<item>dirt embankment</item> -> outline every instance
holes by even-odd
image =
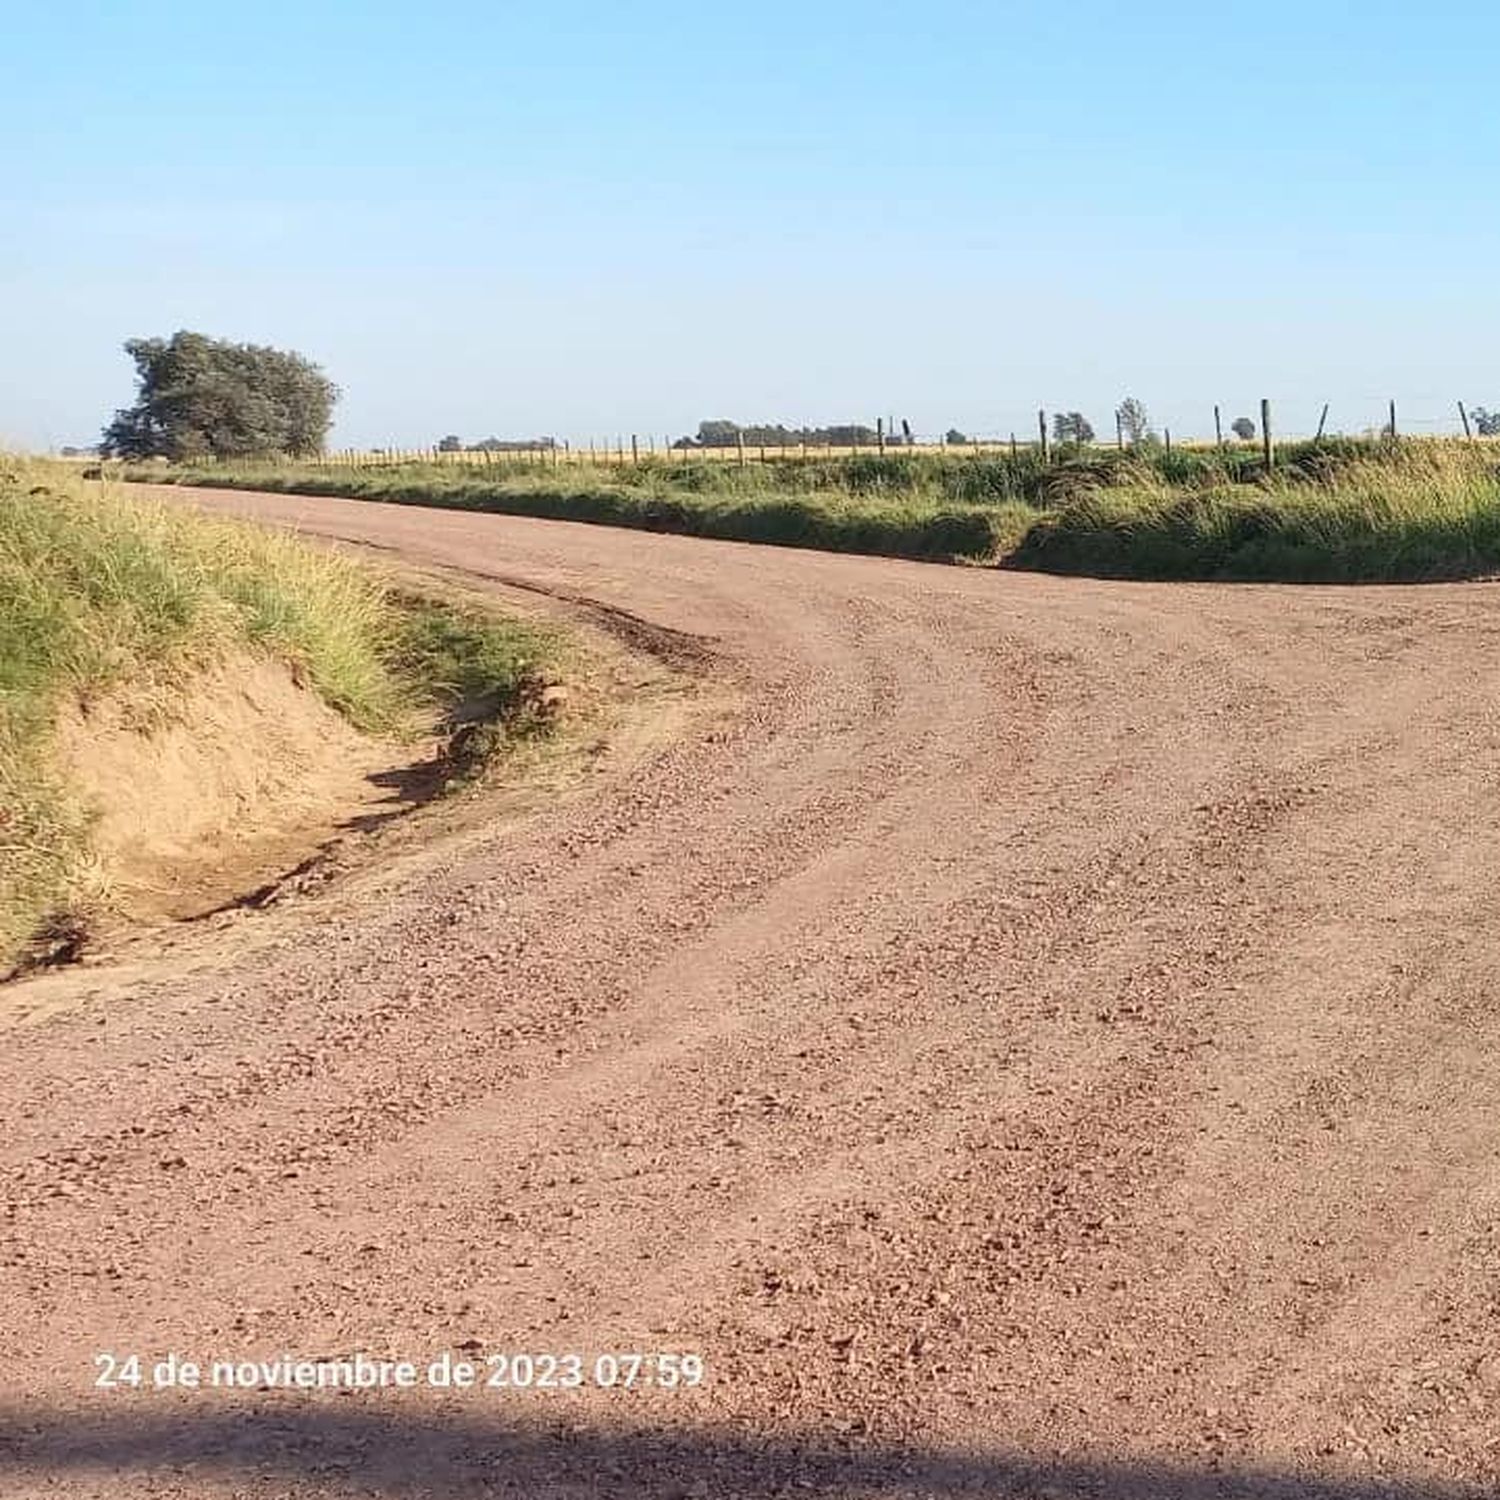
[[[58,771],[89,815],[88,899],[116,918],[138,921],[198,916],[231,901],[300,861],[343,827],[399,802],[402,772],[423,747],[360,733],[303,684],[284,662],[241,653],[144,707],[127,696],[105,697],[85,707],[70,703],[61,715],[54,748]]]
[[[0,976],[79,957],[118,922],[199,915],[244,894],[346,831],[367,829],[481,770],[517,742],[551,731],[567,692],[549,676],[565,643],[493,608],[407,591],[385,570],[273,530],[241,525],[59,476],[55,467],[0,462]]]
[[[587,617],[615,613],[701,649],[739,696],[549,812],[507,823],[316,929],[207,973],[170,972],[8,1035],[0,1069],[11,1125],[0,1144],[0,1348],[8,1405],[0,1489],[66,1496],[734,1496],[1100,1496],[1168,1500],[1492,1496],[1500,1485],[1500,1121],[1500,944],[1493,903],[1500,848],[1500,711],[1486,666],[1500,649],[1500,594],[1482,586],[1366,590],[1160,587],[993,574],[356,503],[222,495],[204,502],[528,585]],[[100,1393],[98,1350],[211,1359],[580,1353],[584,1383],[560,1390]],[[607,1384],[594,1361],[626,1350],[702,1354],[709,1376],[690,1388]]]

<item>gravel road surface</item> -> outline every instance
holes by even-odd
[[[30,1496],[1083,1496],[1494,1496],[1500,1472],[1500,593],[1485,585],[1350,589],[1136,585],[948,568],[347,501],[203,493],[197,501],[527,588],[681,667],[706,704],[674,741],[538,815],[500,825],[373,904],[320,921],[316,902],[293,942],[173,972],[3,1034],[0,1074],[0,1494]],[[211,1365],[353,1358],[412,1362],[411,1387],[244,1390]],[[442,1387],[441,1361],[473,1366],[474,1387]],[[198,1390],[160,1367],[169,1355],[201,1365]]]

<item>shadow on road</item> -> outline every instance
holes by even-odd
[[[360,1410],[342,1405],[191,1414],[132,1410],[64,1417],[12,1408],[0,1414],[0,1494],[25,1476],[50,1493],[136,1479],[176,1494],[202,1483],[274,1483],[299,1496],[359,1494],[393,1500],[506,1493],[546,1500],[646,1496],[658,1500],[750,1500],[817,1495],[892,1500],[962,1496],[1195,1500],[1255,1497],[1289,1500],[1474,1500],[1496,1493],[1492,1487],[1331,1478],[1244,1469],[1081,1461],[1042,1466],[1020,1455],[877,1444],[840,1448],[819,1437],[765,1439],[720,1430],[572,1427],[562,1411],[547,1425],[507,1425],[502,1421]]]

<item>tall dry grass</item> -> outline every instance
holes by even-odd
[[[453,698],[456,684],[505,708],[551,643],[529,627],[488,615],[471,617],[397,596],[384,576],[361,563],[285,534],[144,500],[122,491],[89,489],[47,467],[0,458],[0,970],[49,913],[65,910],[87,850],[87,811],[75,804],[51,765],[50,743],[59,708],[68,699],[84,705],[103,693],[120,697],[145,719],[179,697],[194,674],[246,648],[285,660],[332,707],[366,732],[398,732],[426,706]]]

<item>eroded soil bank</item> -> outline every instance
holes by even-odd
[[[383,811],[400,811],[419,764],[440,753],[440,736],[417,740],[362,734],[303,684],[286,663],[241,653],[147,706],[123,697],[106,697],[86,708],[71,703],[61,716],[55,743],[58,768],[89,817],[88,893],[99,913],[117,920],[146,921],[197,917],[243,895],[310,854],[322,841]]]

